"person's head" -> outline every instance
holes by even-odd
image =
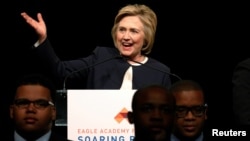
[[[14,97],[13,102],[10,106],[10,116],[14,123],[15,128],[18,133],[26,138],[29,136],[39,137],[50,130],[56,117],[56,110],[54,104],[53,105],[55,93],[56,92],[55,87],[51,81],[46,77],[42,75],[38,74],[29,74],[31,75],[26,75],[18,79],[16,85]]]
[[[203,130],[205,122],[207,118],[207,106],[205,102],[205,99],[203,90],[200,85],[196,82],[192,80],[180,80],[173,84],[170,89],[170,93],[174,95],[176,101],[175,116],[175,121],[174,125],[173,132],[178,138],[183,138],[188,139],[195,138],[200,135],[200,134]]]
[[[134,124],[136,141],[142,141],[140,140],[147,141],[147,140],[154,141],[164,141],[169,139],[172,127],[174,115],[174,107],[175,103],[173,95],[171,95],[166,87],[159,85],[151,85],[143,88],[138,89],[134,94],[132,100],[132,111],[128,112],[128,119],[131,124]]]
[[[141,54],[145,55],[150,53],[154,43],[156,30],[157,26],[157,17],[155,13],[152,9],[145,5],[135,4],[130,4],[120,9],[118,13],[115,18],[113,27],[111,32],[113,40],[115,47],[119,50],[122,55],[134,58],[140,56]]]

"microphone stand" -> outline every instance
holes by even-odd
[[[163,73],[165,73],[175,77],[179,80],[182,80],[181,77],[180,77],[177,75],[176,74],[165,71],[159,69],[148,65],[137,61],[131,60],[133,59],[126,58],[124,57],[125,60],[140,64],[140,65],[145,66],[152,69],[159,71]]]

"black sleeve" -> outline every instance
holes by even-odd
[[[233,87],[233,109],[235,116],[235,121],[236,121],[241,125],[250,125],[250,58],[248,59],[243,61],[238,64],[235,68],[232,79]]]

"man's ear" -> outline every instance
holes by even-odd
[[[52,120],[56,120],[56,116],[57,112],[56,111],[56,107],[54,106],[51,107],[52,109],[51,108],[52,112],[51,110]]]
[[[127,114],[127,117],[130,124],[133,124],[134,123],[134,119],[133,112],[129,111]]]
[[[205,119],[206,121],[208,117],[207,116],[208,112],[208,108],[206,107],[205,111],[204,115],[205,113]]]
[[[12,104],[9,108],[9,110],[10,118],[13,119],[14,117],[13,113],[14,115],[14,106]]]

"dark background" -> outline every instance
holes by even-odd
[[[44,65],[31,53],[30,48],[35,42],[37,37],[33,29],[21,18],[20,13],[24,11],[36,18],[36,12],[42,12],[45,21],[47,25],[48,37],[59,57],[63,60],[75,59],[81,57],[87,56],[97,45],[109,46],[113,46],[111,35],[111,30],[114,18],[120,8],[126,4],[133,3],[144,3],[151,7],[156,13],[158,17],[158,24],[155,43],[153,50],[150,56],[162,62],[171,68],[172,73],[179,75],[183,79],[193,79],[201,84],[206,94],[209,107],[209,127],[229,130],[235,127],[232,111],[232,85],[231,81],[233,70],[236,64],[250,55],[248,51],[249,45],[249,10],[246,3],[234,2],[201,2],[191,3],[156,1],[146,0],[122,1],[105,1],[99,2],[95,1],[85,2],[76,0],[70,1],[28,0],[13,0],[3,5],[6,9],[2,14],[2,35],[1,39],[3,43],[1,49],[2,71],[3,79],[1,84],[2,94],[1,101],[3,112],[1,121],[4,125],[8,125],[8,122],[4,122],[8,119],[8,105],[7,100],[13,92],[13,83],[20,75],[36,72],[40,72],[49,75],[51,75]],[[62,83],[55,80],[58,89],[62,88]]]

